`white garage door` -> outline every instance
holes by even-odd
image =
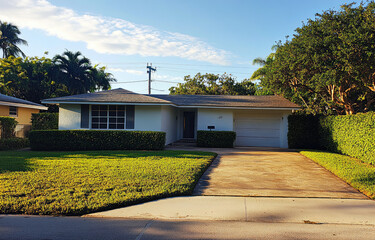
[[[280,147],[280,130],[281,116],[255,114],[247,113],[241,113],[235,114],[234,121],[234,128],[236,132],[236,146],[248,146],[271,147]]]

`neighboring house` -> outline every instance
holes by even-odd
[[[171,143],[180,139],[196,139],[197,130],[207,130],[210,125],[214,130],[233,131],[237,133],[235,146],[247,146],[288,147],[287,138],[288,127],[287,116],[301,107],[279,96],[240,96],[218,95],[147,95],[139,94],[122,89],[111,90],[42,100],[42,103],[59,104],[59,129],[116,129],[148,131],[161,131],[166,132],[166,144]]]
[[[16,127],[16,137],[24,137],[26,132],[28,132],[31,128],[31,117],[32,113],[38,113],[42,110],[47,110],[48,108],[42,105],[25,100],[5,95],[0,94],[0,116],[5,116],[14,117],[18,123]]]

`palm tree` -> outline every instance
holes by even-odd
[[[66,50],[62,55],[56,55],[53,59],[57,73],[57,77],[58,81],[66,86],[69,93],[72,94],[79,94],[91,92],[102,89],[110,89],[110,82],[116,81],[112,76],[112,74],[105,72],[103,67],[98,69],[97,66],[92,67],[90,60],[82,55],[79,51],[74,53],[70,51]]]
[[[19,34],[21,33],[17,26],[13,25],[10,23],[0,21],[0,48],[2,49],[3,53],[3,58],[6,58],[10,56],[14,56],[16,57],[21,56],[25,57],[25,55],[17,45],[21,44],[26,45],[27,45],[27,41],[18,37]]]

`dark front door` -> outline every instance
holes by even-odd
[[[195,124],[195,112],[184,112],[183,115],[183,138],[194,138]]]

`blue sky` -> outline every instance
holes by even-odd
[[[118,81],[112,88],[123,88],[140,93],[147,93],[147,82],[125,83],[124,82],[147,80],[146,63],[152,63],[157,69],[152,78],[159,81],[152,82],[152,93],[169,94],[168,88],[182,82],[185,75],[194,75],[198,72],[220,74],[225,72],[233,75],[240,81],[251,76],[252,72],[259,67],[251,64],[254,58],[267,56],[271,52],[271,48],[278,40],[285,40],[286,35],[292,36],[296,28],[302,26],[302,22],[325,10],[332,9],[338,10],[346,1],[338,0],[290,1],[216,0],[187,1],[165,0],[152,1],[148,0],[137,1],[111,0],[104,1],[86,0],[20,0],[16,1],[0,0],[0,20],[11,22],[20,27],[22,33],[21,37],[28,41],[29,45],[20,47],[29,56],[42,56],[45,51],[49,52],[48,57],[60,54],[66,49],[81,52],[95,64],[105,65]]]

